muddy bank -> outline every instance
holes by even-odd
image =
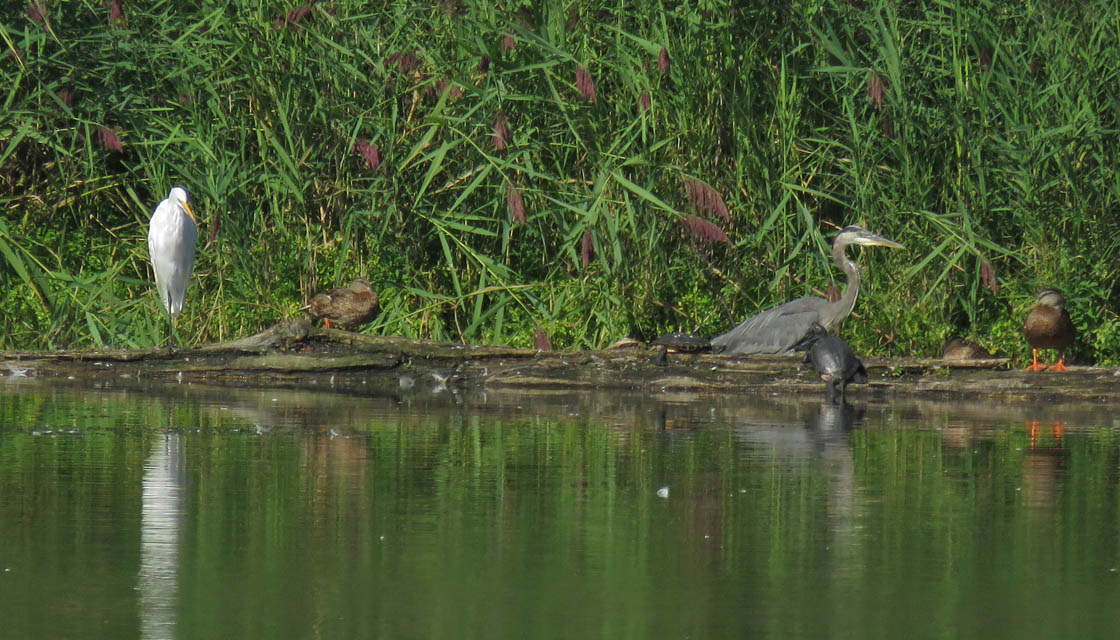
[[[245,386],[324,387],[362,393],[395,393],[416,385],[441,385],[463,389],[557,391],[616,389],[660,393],[715,394],[747,392],[789,394],[822,393],[823,385],[799,357],[672,354],[664,367],[655,363],[655,352],[641,347],[577,352],[545,352],[505,347],[454,344],[393,337],[375,337],[315,327],[299,320],[282,323],[257,335],[233,341],[185,349],[110,350],[39,353],[0,352],[0,376],[122,379],[206,382]],[[946,362],[938,359],[864,358],[870,382],[850,387],[851,396],[878,395],[978,398],[1010,400],[1060,398],[1120,404],[1120,373],[1114,368],[1072,367],[1069,373],[1032,373],[1009,369],[1006,359]]]

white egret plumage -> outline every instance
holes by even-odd
[[[148,237],[149,252],[160,300],[169,314],[169,346],[173,340],[173,321],[181,312],[185,302],[185,296],[193,268],[197,243],[196,219],[189,201],[189,194],[185,188],[176,186],[171,189],[167,198],[160,202],[151,216]]]

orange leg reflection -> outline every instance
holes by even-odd
[[[1064,432],[1067,426],[1063,421],[1053,421],[1048,424],[1050,432],[1056,442],[1056,448],[1061,448]],[[1037,432],[1041,425],[1039,421],[1028,421],[1027,426],[1029,430],[1030,438],[1030,444],[1031,448],[1035,448],[1037,440]]]

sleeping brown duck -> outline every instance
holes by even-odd
[[[1065,352],[1073,342],[1076,333],[1070,317],[1064,307],[1065,301],[1060,293],[1053,289],[1044,289],[1038,294],[1035,305],[1027,315],[1023,330],[1032,349],[1032,364],[1027,367],[1027,371],[1040,371],[1046,369],[1054,371],[1064,371],[1068,370],[1065,364]],[[1043,349],[1053,349],[1059,352],[1058,361],[1053,365],[1047,367],[1038,362],[1038,351]]]
[[[372,320],[378,311],[378,294],[363,277],[352,281],[348,287],[335,289],[329,292],[321,293],[313,297],[305,308],[312,316],[322,319],[327,329],[335,325],[341,328],[352,328]]]

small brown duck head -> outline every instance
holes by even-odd
[[[319,294],[313,297],[305,308],[313,317],[323,319],[325,326],[330,329],[333,324],[343,328],[352,328],[369,321],[375,316],[378,310],[378,294],[365,278],[356,278],[348,287],[335,289],[329,292]]]
[[[943,352],[942,359],[954,361],[967,360],[989,359],[993,357],[989,351],[981,346],[973,342],[967,341],[959,337],[954,337],[948,341]]]
[[[1036,299],[1036,304],[1026,316],[1023,332],[1032,348],[1032,364],[1027,369],[1031,371],[1039,371],[1048,368],[1055,371],[1067,371],[1064,361],[1065,352],[1073,342],[1076,332],[1069,315],[1064,307],[1065,301],[1060,292],[1050,288],[1041,290]],[[1055,349],[1060,353],[1057,363],[1047,368],[1038,362],[1038,351],[1044,349]]]

